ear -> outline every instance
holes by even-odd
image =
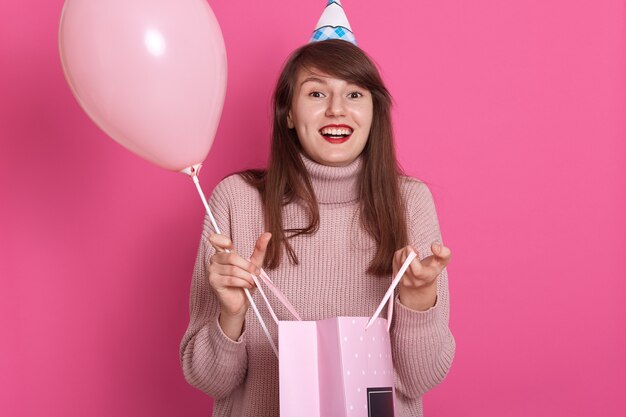
[[[291,110],[289,110],[287,118],[288,126],[289,129],[293,129],[294,127],[294,125],[291,116]]]

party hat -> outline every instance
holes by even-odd
[[[308,43],[330,39],[341,39],[357,45],[356,41],[345,13],[339,0],[328,0],[327,4],[323,12]]]

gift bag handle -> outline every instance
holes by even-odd
[[[278,319],[260,283],[260,280],[267,285],[270,290],[294,317],[298,321],[303,321],[293,306],[286,297],[273,282],[262,268],[259,276],[251,275],[273,319],[278,326]],[[393,300],[389,300],[394,291],[411,262],[416,258],[417,254],[412,250],[392,281],[391,284],[375,312],[366,325],[365,330],[369,328],[375,320],[380,314],[385,304],[389,301],[387,318],[387,331],[389,331],[393,313]],[[278,351],[259,313],[256,305],[250,296],[249,301],[257,317],[260,321],[266,336],[276,355],[278,356]]]
[[[296,310],[287,298],[273,282],[262,268],[259,276],[251,275],[274,321],[278,326],[278,319],[275,313],[260,284],[259,280],[266,284],[270,290],[277,298],[287,309],[293,316],[297,321],[302,321],[302,319],[299,315]]]
[[[278,320],[276,315],[259,282],[258,278],[260,278],[268,287],[277,298],[288,310],[294,317],[297,321],[303,321],[292,305],[280,290],[267,275],[262,268],[259,277],[254,275],[252,277],[272,317],[278,326]],[[380,314],[382,309],[393,293],[410,264],[417,255],[412,249],[403,264],[392,281],[391,284],[375,312],[366,325],[366,329],[370,327],[373,322]],[[388,329],[389,329],[393,311],[393,301],[388,304]]]
[[[405,272],[408,268],[410,264],[417,255],[412,249],[407,258],[400,269],[397,273],[378,307],[375,312],[366,325],[365,330],[369,328],[375,320],[380,314],[385,304],[389,301],[388,307],[387,322],[387,330],[389,333],[393,312],[393,308],[394,300],[389,300],[395,289],[396,288]]]
[[[303,321],[293,306],[279,289],[268,276],[262,268],[259,276],[252,274],[252,278],[264,301],[274,321],[278,325],[278,319],[260,283],[260,280],[264,282],[272,292],[294,317],[298,321]],[[248,300],[259,321],[264,332],[276,356],[278,357],[278,350],[268,330],[262,317],[259,312],[257,307],[252,297],[248,297]]]

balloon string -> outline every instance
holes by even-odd
[[[214,231],[218,234],[222,234],[218,226],[210,208],[200,185],[197,175],[192,175],[192,179],[196,187],[205,208],[210,218]]]
[[[256,306],[248,289],[247,288],[243,288],[250,305],[252,307],[255,314],[260,323],[263,330],[276,356],[278,356],[278,351],[261,315]],[[197,176],[194,170],[191,176],[194,183],[206,210],[206,211],[209,216],[214,230],[218,234],[222,234],[205,197],[201,187]],[[225,249],[226,253],[230,253],[229,249]]]

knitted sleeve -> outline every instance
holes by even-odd
[[[391,331],[392,353],[396,377],[396,390],[405,397],[413,399],[418,398],[443,381],[449,370],[455,353],[455,340],[448,326],[449,320],[449,295],[447,270],[445,267],[437,278],[437,298],[434,306],[424,311],[414,311],[401,304],[396,295],[393,321]],[[407,217],[409,221],[409,241],[419,251],[420,260],[432,255],[430,244],[437,240],[442,243],[436,211],[432,195],[425,183],[410,179],[411,183],[407,195]]]
[[[208,214],[205,218],[199,247],[193,273],[190,294],[190,321],[180,345],[180,362],[185,377],[188,383],[216,399],[228,396],[245,378],[247,367],[246,334],[245,329],[238,341],[234,341],[224,334],[218,322],[220,308],[219,303],[208,282],[208,269],[209,259],[216,252],[207,238],[213,230]],[[228,193],[227,187],[228,181],[222,181],[216,187],[209,201],[210,206],[222,234],[230,236],[230,211],[227,197]]]

